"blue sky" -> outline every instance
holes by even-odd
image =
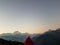
[[[26,32],[31,33],[42,33],[48,30],[49,29],[56,29],[60,27],[60,1],[58,0],[0,0],[0,32],[3,33],[12,32],[16,31],[16,30],[21,32],[24,33]]]

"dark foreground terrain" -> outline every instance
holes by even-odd
[[[0,39],[0,45],[25,45],[21,42],[11,41],[3,40],[5,39]]]

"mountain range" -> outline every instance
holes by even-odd
[[[20,42],[24,43],[25,39],[29,36],[31,37],[34,42],[34,45],[60,45],[60,28],[55,30],[50,30],[42,34],[35,34],[23,33],[18,32],[20,31],[16,31],[13,33],[6,33],[0,34],[0,40],[3,39],[5,40],[15,42],[13,41]],[[0,41],[0,43],[1,43],[1,42]]]
[[[24,42],[27,37],[30,36],[32,38],[38,36],[36,35],[41,35],[39,34],[35,34],[23,33],[18,32],[20,31],[16,31],[13,33],[6,33],[0,34],[0,38],[4,39],[10,41],[8,40],[15,41]]]

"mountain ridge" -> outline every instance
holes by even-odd
[[[34,42],[35,40],[35,45],[60,45],[60,27],[59,29],[48,31],[41,35],[36,38],[35,38]],[[34,39],[34,38],[33,37],[33,39]]]

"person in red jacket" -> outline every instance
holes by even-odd
[[[34,45],[34,43],[30,37],[31,36],[28,36],[25,41],[24,44],[25,45]]]

